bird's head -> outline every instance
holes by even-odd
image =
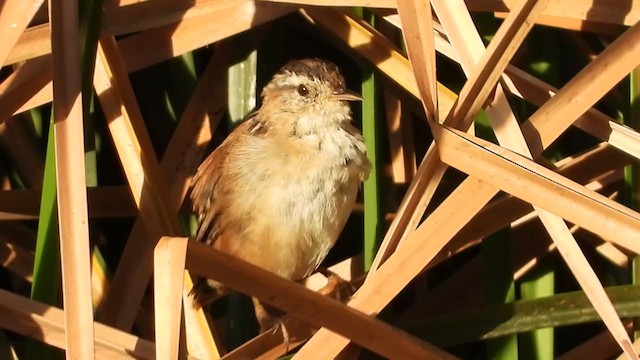
[[[262,91],[263,103],[260,110],[262,119],[270,122],[269,126],[292,126],[299,132],[313,132],[328,126],[338,126],[343,123],[351,120],[351,113],[348,101],[362,100],[358,94],[347,89],[344,78],[336,65],[328,61],[317,59],[303,59],[290,61],[275,74],[273,78]]]

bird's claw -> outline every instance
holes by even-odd
[[[283,344],[285,348],[284,352],[287,353],[289,352],[290,340],[290,336],[284,320],[285,319],[278,319],[276,324],[274,328],[274,334],[279,330],[281,330],[283,339]]]
[[[327,277],[327,284],[323,288],[318,291],[321,295],[328,296],[337,300],[341,302],[345,302],[350,299],[353,294],[355,293],[356,289],[351,283],[343,279],[335,273],[329,273]]]

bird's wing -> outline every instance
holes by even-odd
[[[192,203],[193,209],[197,216],[199,224],[195,239],[208,245],[224,246],[226,241],[234,241],[235,237],[228,235],[236,232],[241,224],[230,217],[229,213],[224,211],[230,206],[231,188],[226,169],[229,159],[229,154],[233,152],[241,136],[263,136],[265,127],[258,119],[257,113],[253,113],[230,134],[221,145],[208,156],[199,167],[191,183],[192,190],[190,196]],[[226,292],[225,286],[207,278],[197,277],[190,293],[193,297],[193,305],[197,308],[212,302]]]
[[[239,136],[254,135],[252,130],[260,125],[256,116],[252,116],[240,125],[226,138],[224,142],[209,155],[199,167],[192,181],[191,197],[193,209],[197,216],[199,224],[196,236],[196,240],[210,245],[214,244],[225,231],[225,227],[230,226],[230,219],[226,219],[223,211],[228,205],[230,192],[228,180],[225,176],[228,156]]]

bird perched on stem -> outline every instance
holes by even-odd
[[[293,60],[280,69],[262,91],[262,106],[231,133],[228,137],[200,166],[193,180],[191,198],[199,223],[196,240],[290,280],[302,280],[316,270],[336,241],[352,210],[360,184],[368,175],[370,167],[361,133],[353,126],[349,101],[361,100],[360,96],[346,88],[344,78],[335,64],[319,59]],[[212,280],[198,279],[192,291],[195,306],[204,306],[224,293],[224,286]],[[267,323],[256,307],[256,313],[264,331]]]

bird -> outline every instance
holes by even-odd
[[[225,140],[202,162],[192,180],[191,200],[198,222],[195,240],[269,271],[288,280],[299,281],[307,277],[317,269],[337,240],[353,208],[361,183],[367,179],[371,166],[367,156],[362,134],[353,124],[350,102],[362,100],[360,96],[346,87],[345,78],[334,63],[323,59],[309,58],[290,61],[274,74],[261,93],[262,105],[229,134]],[[223,285],[211,279],[197,278],[191,293],[194,308],[205,306],[228,291]],[[272,324],[254,299],[258,321],[263,332]],[[267,313],[273,314],[273,309],[267,308]]]

